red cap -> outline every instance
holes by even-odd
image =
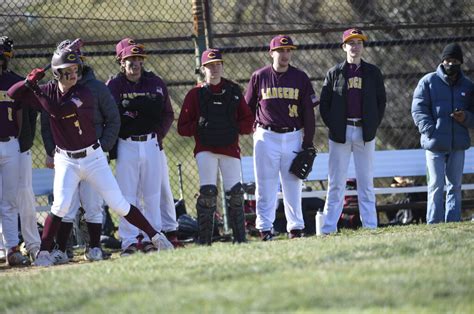
[[[223,62],[222,55],[219,49],[215,49],[211,48],[204,51],[201,57],[201,65],[205,65],[214,62]]]
[[[133,38],[125,38],[120,41],[120,42],[116,44],[115,50],[116,54],[116,57],[119,61],[121,58],[121,54],[124,48],[128,47],[129,46],[138,45]],[[143,45],[139,45],[143,48],[145,47]]]
[[[353,28],[345,30],[342,37],[342,43],[344,43],[350,40],[355,38],[360,39],[367,42],[368,38],[360,29],[354,28]]]
[[[289,36],[285,35],[278,35],[271,40],[270,45],[270,51],[272,51],[281,48],[296,49],[296,47],[293,43],[292,39]]]
[[[122,60],[129,57],[136,56],[142,57],[146,57],[146,53],[145,53],[143,45],[131,45],[122,49],[122,50],[120,53],[120,59]]]

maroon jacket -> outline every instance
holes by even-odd
[[[204,146],[197,135],[197,128],[200,115],[199,104],[199,91],[202,85],[198,85],[189,91],[185,97],[178,121],[178,133],[183,136],[194,136],[196,144],[194,150],[195,155],[202,151],[209,151],[216,154],[221,154],[236,158],[240,158],[240,150],[238,138],[231,145],[220,147],[212,147]],[[240,103],[236,111],[236,121],[239,128],[239,134],[250,134],[252,131],[252,127],[254,119],[251,111],[244,98],[241,95],[240,99]],[[221,93],[225,78],[217,85],[210,85],[212,93]]]

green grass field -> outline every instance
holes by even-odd
[[[254,240],[245,245],[233,245],[229,243],[218,243],[209,248],[189,245],[184,249],[148,255],[141,254],[126,258],[117,258],[97,263],[76,263],[48,268],[3,269],[0,273],[0,312],[19,313],[83,312],[88,313],[152,313],[156,312],[197,313],[295,312],[434,313],[474,313],[474,222],[429,226],[423,225],[385,228],[376,230],[345,231],[335,236],[313,237],[295,240],[280,239],[269,244]]]

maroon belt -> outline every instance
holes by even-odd
[[[63,150],[62,151],[63,152],[69,157],[74,159],[78,159],[83,158],[87,156],[87,149],[84,149],[84,150],[76,152],[70,152]],[[100,147],[100,143],[96,143],[91,147],[95,150]],[[60,150],[57,146],[56,148],[56,152],[59,153],[61,153],[61,149]]]
[[[149,139],[149,134],[144,134],[146,135],[131,135],[129,138],[133,141],[137,141],[141,142],[146,141]],[[152,132],[150,140],[156,137],[156,134]]]

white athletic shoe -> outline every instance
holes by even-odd
[[[35,258],[35,260],[33,264],[35,266],[45,266],[45,267],[54,265],[54,260],[51,256],[51,254],[47,251],[39,251]]]
[[[174,248],[173,244],[169,241],[163,233],[159,232],[151,239],[151,240],[154,246],[159,250],[173,250]]]
[[[54,249],[50,254],[50,255],[54,262],[54,266],[55,265],[65,264],[69,262],[69,259],[67,253],[62,251],[58,249]]]
[[[88,261],[98,261],[103,260],[103,255],[102,251],[100,247],[96,247],[92,248],[89,248],[84,254],[84,259]]]

